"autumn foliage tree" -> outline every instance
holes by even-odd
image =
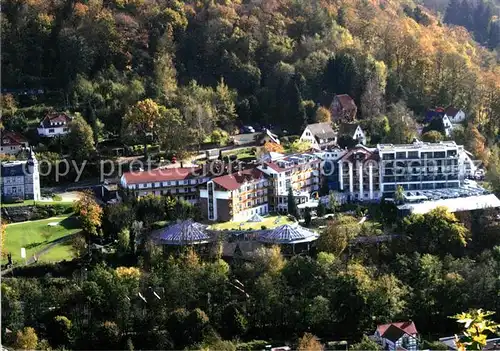
[[[472,310],[468,312],[458,314],[449,318],[457,319],[457,323],[463,324],[463,329],[462,334],[456,336],[455,343],[459,351],[472,350],[483,350],[487,343],[486,341],[489,333],[497,333],[500,329],[500,325],[489,318],[495,312],[484,311],[480,309],[477,310]]]
[[[312,334],[308,333],[305,333],[298,341],[297,350],[302,351],[320,351],[324,350],[322,344],[318,341],[317,337]]]
[[[16,349],[23,350],[35,350],[38,344],[38,337],[35,331],[32,327],[25,327],[23,330],[19,330],[16,335],[15,344]]]
[[[5,220],[6,219],[2,219],[2,223],[0,225],[0,242],[1,246],[0,253],[0,258],[4,259],[3,258],[7,253],[6,247],[5,242],[6,244],[6,232],[7,224]]]
[[[124,126],[123,135],[136,135],[144,147],[144,154],[147,155],[147,145],[149,140],[154,140],[155,136],[159,133],[158,127],[159,127],[164,116],[165,111],[165,107],[159,105],[151,99],[146,99],[136,103],[136,104],[129,109],[124,118]]]
[[[266,141],[263,146],[263,148],[265,151],[266,152],[271,152],[284,153],[284,149],[282,145],[274,142]]]
[[[88,242],[91,236],[96,236],[99,234],[98,229],[101,225],[102,221],[103,210],[95,200],[91,192],[83,192],[79,200],[75,204],[74,208],[76,213],[80,220],[82,228],[87,237]]]

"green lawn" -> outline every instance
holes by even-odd
[[[77,232],[80,230],[79,220],[75,217],[66,215],[56,219],[48,219],[10,224],[7,226],[5,247],[7,251],[11,253],[13,261],[21,261],[20,250],[22,247],[26,248],[26,255],[28,259],[34,254],[42,250],[55,240]],[[70,259],[72,256],[68,246],[62,243],[57,245],[40,257],[40,260],[49,261],[61,260],[66,258]],[[48,223],[59,223],[54,226],[49,226]]]
[[[241,229],[242,230],[252,229],[254,230],[261,229],[262,226],[266,226],[267,230],[281,225],[293,223],[285,216],[270,216],[266,216],[262,222],[230,222],[218,223],[211,226],[210,229],[217,230],[233,230],[231,229],[237,230]],[[280,218],[277,222],[278,217]]]

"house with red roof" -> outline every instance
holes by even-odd
[[[446,108],[444,112],[446,117],[447,117],[452,124],[458,124],[464,122],[466,118],[465,112],[450,105]]]
[[[200,205],[202,213],[206,218],[212,221],[246,221],[254,215],[265,215],[269,212],[268,201],[268,189],[269,183],[265,174],[257,168],[252,168],[214,178],[207,182],[206,186],[200,187]]]
[[[392,351],[399,350],[403,350],[416,351],[418,347],[419,336],[415,325],[413,321],[407,321],[403,322],[397,322],[379,325],[374,334],[374,339],[386,350]]]
[[[72,120],[72,117],[67,114],[63,112],[50,112],[44,117],[40,123],[39,127],[37,129],[39,136],[44,137],[52,137],[64,135],[69,132],[69,124]]]
[[[24,149],[27,149],[29,146],[27,139],[19,133],[10,131],[1,131],[1,145],[0,154],[15,155]]]
[[[333,122],[338,123],[350,123],[355,121],[357,112],[357,107],[353,99],[347,94],[340,94],[334,96],[333,100],[330,106],[330,111]]]
[[[211,178],[201,168],[189,167],[178,167],[174,168],[161,168],[144,171],[145,170],[126,172],[121,176],[120,183],[121,188],[130,191],[136,197],[140,197],[148,195],[170,195],[178,199],[187,201],[193,204],[198,202],[198,185],[205,183]]]

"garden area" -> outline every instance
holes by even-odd
[[[66,260],[74,258],[71,249],[70,240],[64,240],[62,239],[80,231],[80,222],[75,216],[69,215],[58,217],[49,219],[9,224],[6,229],[5,250],[12,254],[12,259],[13,263],[22,261],[21,254],[21,248],[26,248],[26,259],[30,259],[33,255],[48,250],[38,257],[40,261],[49,261],[54,262],[66,259]]]
[[[210,229],[215,230],[250,230],[271,229],[281,225],[294,223],[286,216],[276,215],[271,215],[269,216],[263,217],[263,221],[259,222],[245,222],[235,221],[220,223],[215,224],[210,226]]]

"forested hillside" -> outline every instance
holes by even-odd
[[[171,129],[189,131],[183,141],[197,142],[218,127],[231,131],[236,121],[279,125],[296,134],[307,120],[313,120],[318,105],[329,105],[335,92],[352,94],[360,109],[359,117],[373,119],[383,114],[386,106],[401,100],[418,116],[430,107],[451,104],[465,110],[488,140],[494,140],[498,127],[500,110],[500,71],[497,52],[479,45],[464,27],[446,25],[431,11],[410,1],[314,0],[273,0],[257,1],[96,0],[78,1],[7,0],[2,2],[2,57],[4,94],[20,88],[45,89],[45,93],[32,97],[16,97],[18,106],[39,105],[60,110],[78,111],[93,127],[96,134],[104,131],[119,134],[126,126],[122,119],[136,102],[148,98],[167,108]],[[9,119],[9,106],[4,100],[4,126],[23,129],[26,125]],[[489,28],[480,41],[487,43],[492,32]],[[450,11],[446,16],[450,23],[457,24]],[[183,145],[166,145],[175,150]],[[22,112],[15,119],[23,119]]]

